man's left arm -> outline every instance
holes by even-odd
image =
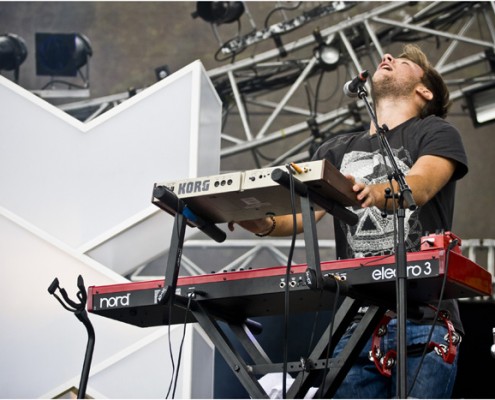
[[[424,205],[436,195],[448,182],[453,176],[456,166],[456,162],[450,159],[443,157],[431,155],[424,155],[417,159],[405,179],[412,192],[414,200],[418,206]],[[362,207],[367,207],[374,206],[381,208],[385,208],[385,189],[390,187],[389,182],[369,185],[354,181],[353,190],[356,194],[356,198],[361,202]],[[398,192],[398,184],[394,179],[392,182],[395,194]],[[392,209],[392,201],[387,201],[387,208]]]

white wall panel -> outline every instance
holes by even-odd
[[[0,205],[34,224],[73,247],[79,247],[150,206],[153,183],[181,178],[214,174],[218,173],[220,160],[220,103],[200,63],[195,62],[138,94],[87,124],[83,124],[27,91],[0,76],[0,97],[3,105],[0,109],[1,133],[0,138]]]
[[[53,397],[78,384],[86,348],[87,336],[85,326],[64,308],[46,290],[56,276],[72,298],[77,301],[77,276],[82,275],[87,286],[126,282],[120,274],[154,257],[168,246],[173,218],[151,205],[153,183],[201,175],[217,174],[219,169],[221,104],[201,64],[195,62],[140,93],[87,124],[83,124],[48,103],[0,76],[0,247],[0,349],[3,367],[0,376],[0,398]],[[167,352],[168,336],[166,327],[142,329],[90,314],[96,333],[96,345],[87,394],[102,397],[125,397],[120,384],[125,383],[128,398],[164,397],[171,370]],[[207,362],[208,368],[195,369],[192,361],[180,372],[186,386],[179,383],[180,393],[194,393],[203,398],[211,397],[213,391],[204,382],[212,382],[213,358],[211,345],[191,324],[189,336],[184,345],[189,361],[194,359],[192,346],[201,346],[202,362]],[[183,327],[173,326],[171,339],[173,348],[178,349]],[[145,387],[134,377],[139,373],[146,377]],[[204,387],[188,387],[196,382],[202,382]]]

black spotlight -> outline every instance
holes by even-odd
[[[36,33],[35,42],[36,40],[36,71],[37,75],[48,76],[61,76],[72,77],[76,76],[80,68],[87,64],[88,60],[92,55],[92,49],[88,38],[80,33],[57,34],[47,33]]]
[[[337,66],[340,59],[340,54],[339,50],[335,47],[330,45],[323,45],[318,48],[317,52],[319,61],[323,68],[328,69],[332,69]]]
[[[196,12],[192,13],[193,18],[199,17],[207,22],[219,25],[236,21],[242,16],[245,10],[244,3],[239,1],[229,2],[221,2],[199,1],[197,4]]]
[[[487,124],[495,122],[495,83],[486,84],[480,87],[465,92],[464,94],[467,105],[474,127],[477,128]]]
[[[313,34],[318,45],[314,50],[314,53],[318,60],[318,63],[321,68],[328,71],[335,69],[338,65],[340,60],[340,50],[336,43],[335,36],[333,36],[325,42],[318,28],[314,30]]]
[[[155,74],[157,81],[159,81],[165,78],[170,75],[170,70],[168,65],[165,65],[155,68]]]
[[[24,62],[27,57],[27,50],[26,45],[23,39],[17,35],[8,33],[0,36],[0,71],[5,70],[9,71],[14,70],[15,78],[15,82],[17,82],[19,77],[19,67]]]

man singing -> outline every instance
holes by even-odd
[[[448,90],[442,78],[431,65],[423,52],[416,45],[406,45],[398,58],[386,53],[371,80],[372,94],[378,125],[388,127],[386,134],[396,162],[404,174],[417,207],[414,211],[407,210],[405,220],[405,242],[407,252],[420,250],[420,238],[427,232],[451,230],[453,215],[456,180],[462,178],[468,171],[466,156],[459,132],[445,120],[450,103]],[[353,190],[362,207],[352,209],[359,217],[359,222],[353,227],[335,219],[335,238],[338,258],[349,258],[391,254],[395,251],[394,224],[393,202],[385,199],[385,189],[391,187],[388,179],[389,169],[383,158],[374,124],[367,131],[335,136],[324,142],[314,155],[314,160],[327,159],[353,183]],[[428,352],[411,389],[423,347],[427,344],[435,310],[424,306],[422,319],[407,321],[407,393],[410,398],[447,398],[451,396],[455,379],[457,357],[451,365],[434,351]],[[389,398],[396,395],[397,368],[393,368],[391,377],[384,376],[368,358],[371,340],[364,347],[358,359],[335,394],[335,398]],[[286,215],[236,223],[259,236],[289,236],[294,230],[292,215]],[[393,317],[388,324],[385,335],[381,339],[382,353],[397,349],[397,320]],[[456,300],[446,300],[441,305],[459,335],[463,332]],[[440,322],[435,325],[431,341],[445,344],[446,326]],[[352,324],[335,349],[334,356],[340,352],[357,325]],[[302,215],[297,215],[297,232],[302,232]],[[324,211],[317,211],[315,217],[319,221],[324,215]],[[393,194],[398,192],[398,184],[393,180]],[[386,207],[386,216],[381,215]],[[233,229],[233,222],[228,226]]]

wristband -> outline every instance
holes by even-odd
[[[276,221],[273,215],[268,216],[271,218],[272,224],[272,225],[269,230],[264,233],[256,233],[255,235],[259,237],[264,237],[269,235],[275,230],[276,226]]]

